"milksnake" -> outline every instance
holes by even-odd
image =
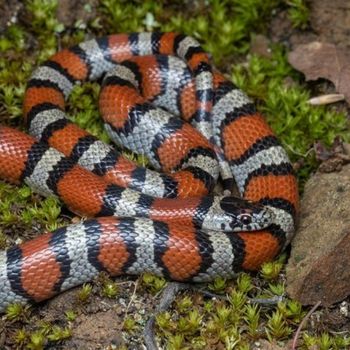
[[[114,276],[122,274],[139,274],[147,271],[178,281],[205,282],[218,277],[231,278],[239,270],[253,270],[272,258],[290,242],[294,232],[298,201],[297,183],[288,156],[263,118],[243,92],[212,68],[208,56],[194,38],[174,33],[135,33],[112,35],[84,42],[71,48],[60,51],[36,69],[29,80],[24,100],[24,114],[31,136],[5,126],[0,126],[0,178],[15,184],[26,183],[35,191],[44,196],[56,196],[73,212],[90,219],[38,237],[0,253],[0,313],[12,302],[37,302],[92,279],[103,270]],[[99,79],[105,75],[101,90],[99,106],[108,134],[118,145],[146,155],[154,169],[165,171],[161,173],[137,166],[114,149],[86,132],[65,117],[65,103],[75,84]],[[210,194],[220,174],[226,190],[235,181],[242,198]]]

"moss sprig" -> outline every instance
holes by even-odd
[[[286,0],[286,4],[289,6],[288,11],[288,16],[290,19],[292,23],[295,28],[306,29],[306,28],[308,24],[310,12],[305,0]]]

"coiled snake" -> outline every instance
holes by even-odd
[[[138,274],[147,271],[178,281],[209,281],[218,276],[230,278],[240,269],[253,270],[274,257],[292,239],[298,202],[297,185],[289,159],[270,128],[243,92],[213,69],[207,55],[194,38],[174,33],[137,33],[112,35],[84,42],[71,48],[60,51],[36,69],[28,83],[24,101],[24,114],[31,136],[5,126],[0,126],[0,177],[14,184],[25,182],[35,191],[45,196],[57,196],[73,212],[91,219],[40,236],[33,240],[0,252],[0,312],[13,302],[41,301],[72,287],[90,280],[103,270],[113,275]],[[65,102],[75,83],[100,79],[105,74],[99,104],[107,132],[116,143],[132,151],[144,154],[160,173],[137,166],[111,147],[98,140],[67,119],[64,112]],[[215,196],[210,194],[220,174],[225,188],[230,189],[233,177],[243,199],[227,196]]]

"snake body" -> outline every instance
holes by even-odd
[[[297,184],[288,156],[265,121],[242,91],[212,68],[208,56],[194,38],[174,33],[138,33],[113,35],[91,40],[59,52],[35,70],[28,84],[24,101],[24,114],[32,137],[12,128],[0,126],[0,177],[15,184],[25,182],[43,196],[57,196],[73,212],[92,219],[48,233],[0,253],[0,313],[12,302],[41,301],[72,287],[90,280],[103,270],[113,275],[138,274],[147,271],[178,281],[209,281],[219,276],[230,278],[240,269],[253,270],[274,257],[292,238],[298,204]],[[116,143],[133,151],[146,155],[155,169],[165,171],[161,173],[137,166],[126,158],[67,119],[64,110],[66,100],[76,83],[99,79],[105,75],[100,94],[100,111],[104,119],[107,132]],[[210,195],[220,173],[226,189],[235,180],[242,198]],[[183,121],[173,115],[182,114]]]

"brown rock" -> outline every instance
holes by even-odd
[[[330,305],[343,299],[350,294],[350,170],[350,165],[346,165],[339,173],[318,173],[307,182],[301,204],[301,215],[298,231],[292,243],[291,256],[287,266],[287,292],[293,298],[297,299],[304,304],[314,304],[319,301],[324,305]]]

